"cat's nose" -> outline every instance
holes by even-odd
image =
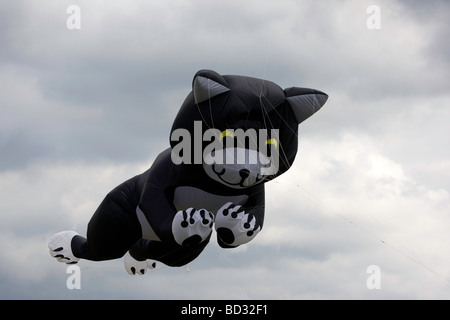
[[[239,172],[239,174],[242,179],[246,179],[249,176],[250,172],[248,169],[241,169]]]

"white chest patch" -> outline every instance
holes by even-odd
[[[188,186],[180,186],[175,189],[174,196],[174,204],[177,210],[184,210],[192,207],[198,209],[205,209],[215,214],[225,203],[230,202],[236,204],[243,205],[247,201],[248,197],[247,195],[228,196],[218,195],[207,192],[200,189]]]

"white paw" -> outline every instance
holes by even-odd
[[[62,262],[68,264],[73,264],[77,263],[80,259],[74,256],[71,249],[71,242],[74,236],[78,235],[78,233],[71,231],[62,231],[50,237],[48,243],[49,251],[51,256],[57,259],[57,261]]]
[[[149,260],[139,261],[135,259],[127,252],[124,257],[124,262],[125,268],[128,274],[133,275],[137,274],[141,275],[145,274],[146,270],[149,269],[154,269],[156,266],[156,262],[152,260]]]
[[[189,209],[177,211],[172,223],[172,231],[176,242],[181,245],[186,246],[198,244],[207,239],[211,235],[214,218],[212,213],[204,209],[197,210],[194,208],[187,208]]]
[[[248,242],[254,238],[261,229],[260,225],[256,225],[256,218],[251,214],[246,213],[240,205],[236,205],[230,202],[228,202],[219,209],[215,219],[215,228],[220,239],[227,245],[235,247]]]

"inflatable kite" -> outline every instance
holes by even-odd
[[[154,268],[155,260],[171,266],[183,266],[198,257],[210,240],[214,227],[216,231],[218,244],[224,248],[234,248],[250,241],[262,230],[264,219],[264,184],[287,171],[293,163],[298,147],[298,125],[319,110],[329,97],[324,93],[313,89],[293,87],[284,90],[274,83],[266,80],[242,76],[222,75],[210,70],[201,70],[193,77],[192,90],[186,98],[175,119],[170,133],[170,148],[162,151],[148,170],[122,183],[106,195],[88,224],[86,238],[73,231],[58,232],[49,239],[50,254],[59,261],[69,264],[76,263],[81,259],[97,261],[124,257],[126,271],[131,274],[144,274],[147,268]]]

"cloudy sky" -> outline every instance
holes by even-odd
[[[75,1],[0,1],[0,299],[412,299],[450,299],[450,150],[448,146],[450,110],[449,5],[446,1],[301,1],[233,1]],[[328,93],[330,98],[322,110],[300,126],[299,152],[291,171],[266,185],[266,220],[264,229],[250,244],[234,250],[222,250],[213,240],[203,254],[186,268],[171,268],[163,265],[141,277],[127,275],[120,260],[95,263],[81,260],[81,289],[67,289],[67,267],[49,257],[46,239],[60,230],[75,230],[84,235],[88,221],[105,194],[124,180],[147,169],[159,152],[169,146],[169,131],[176,112],[191,89],[191,80],[197,69],[210,68],[222,74],[240,74],[272,80],[283,87],[312,87]],[[79,6],[81,30],[67,28],[68,6]],[[373,4],[380,8],[380,29],[368,29],[374,13],[367,8]],[[377,274],[380,288],[371,289],[369,284]]]

